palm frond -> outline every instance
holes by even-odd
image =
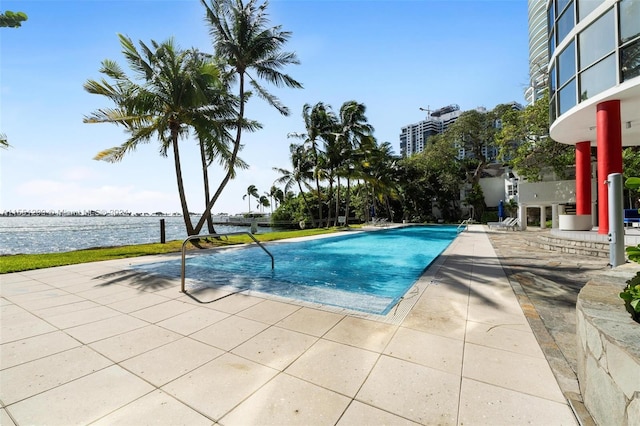
[[[255,80],[251,79],[250,82],[251,86],[255,89],[258,94],[258,96],[265,100],[272,106],[278,110],[282,115],[287,116],[290,114],[289,108],[282,104],[278,98],[268,92],[258,84]]]
[[[0,148],[5,148],[5,149],[10,147],[10,144],[8,143],[8,139],[5,133],[0,133]]]
[[[125,154],[127,150],[122,146],[117,147],[113,147],[99,152],[94,158],[94,160],[104,161],[108,162],[113,163],[121,161]]]

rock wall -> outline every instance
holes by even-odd
[[[576,306],[577,320],[577,375],[582,396],[586,407],[598,425],[640,426],[640,323],[633,321],[629,313],[625,310],[624,303],[618,296],[625,286],[627,281],[640,270],[640,264],[630,263],[610,270],[588,282],[580,292]]]

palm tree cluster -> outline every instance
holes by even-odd
[[[336,115],[331,106],[321,102],[314,105],[305,104],[302,113],[305,133],[290,133],[289,137],[301,141],[290,145],[291,169],[274,168],[281,176],[275,183],[284,186],[285,203],[295,203],[298,196],[302,201],[304,210],[296,210],[287,205],[281,206],[282,211],[276,211],[277,219],[296,223],[300,221],[309,222],[318,227],[339,225],[339,217],[344,216],[347,225],[350,215],[351,197],[354,193],[358,195],[359,207],[366,220],[382,206],[389,218],[393,216],[390,200],[397,198],[396,164],[398,159],[392,153],[391,145],[387,142],[379,144],[373,135],[374,129],[367,119],[365,105],[352,100],[344,103]],[[295,187],[299,191],[296,197],[291,190]],[[351,187],[355,183],[355,192]]]
[[[256,208],[259,208],[261,213],[264,213],[265,208],[271,207],[271,213],[273,213],[274,199],[277,206],[284,201],[284,195],[283,191],[275,186],[272,186],[269,192],[265,192],[262,196],[255,185],[249,185],[246,192],[243,196],[243,200],[247,198],[249,207],[248,214],[251,215],[251,199],[254,198],[258,203]]]
[[[211,210],[227,184],[235,175],[237,169],[248,167],[239,156],[243,131],[255,131],[261,127],[259,123],[245,118],[245,105],[248,99],[247,84],[262,98],[284,115],[289,113],[288,109],[259,83],[261,79],[278,87],[302,88],[301,84],[279,69],[298,62],[296,55],[282,50],[291,35],[279,26],[270,26],[267,11],[267,2],[260,3],[256,0],[201,0],[213,42],[214,54],[206,54],[195,49],[181,50],[172,39],[163,42],[139,43],[139,49],[128,36],[119,35],[123,54],[134,76],[127,75],[116,62],[104,59],[100,71],[105,77],[99,81],[89,79],[83,87],[89,92],[107,97],[116,106],[95,111],[83,120],[88,123],[113,123],[123,127],[129,138],[122,144],[102,151],[94,158],[115,163],[142,143],[149,143],[153,138],[160,142],[159,153],[165,157],[172,151],[177,184],[187,235],[197,235],[208,220],[210,234],[214,232],[211,217]],[[179,143],[193,135],[199,142],[205,200],[203,214],[194,226],[191,220],[183,182]],[[209,190],[208,167],[217,161],[227,172],[212,196]],[[237,87],[237,93],[232,93],[232,87]]]

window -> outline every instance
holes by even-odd
[[[559,54],[558,64],[559,78],[558,82],[558,86],[563,86],[569,79],[573,78],[576,72],[575,53],[575,42],[571,42],[563,52]]]
[[[578,0],[578,21],[581,21],[587,16],[601,4],[602,4],[604,0]]]
[[[603,57],[614,51],[616,43],[613,30],[615,24],[613,8],[579,34],[579,45],[580,69],[584,69]]]
[[[621,63],[621,80],[626,81],[636,77],[640,76],[640,40],[628,45],[621,49],[620,59]]]
[[[556,112],[557,112],[556,103],[556,96],[555,94],[550,98],[549,113],[550,119],[550,123],[553,123],[557,117]]]
[[[573,7],[569,6],[566,10],[559,18],[557,22],[557,44],[561,43],[562,41],[569,33],[573,28],[575,23]]]
[[[576,82],[574,78],[564,87],[560,90],[558,94],[559,106],[559,115],[561,115],[577,104],[576,95]]]
[[[622,0],[619,5],[620,35],[620,40],[622,44],[640,35],[640,1],[636,0]]]
[[[558,0],[557,3],[557,8],[558,14],[561,14],[562,12],[567,6],[570,2],[570,0]]]
[[[611,53],[608,57],[581,73],[580,78],[580,101],[583,101],[603,91],[616,85],[616,66],[615,55]]]
[[[555,14],[554,9],[555,5],[553,1],[550,6],[547,10],[547,18],[548,38],[549,36],[548,44],[548,48],[549,56],[552,56],[555,50]]]

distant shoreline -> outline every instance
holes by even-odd
[[[0,215],[0,217],[27,217],[31,216],[40,217],[53,217],[57,216],[64,217],[91,217],[95,216],[100,217],[108,216],[115,217],[123,216],[124,217],[161,216],[182,216],[182,213],[166,213],[160,212],[150,213],[146,212],[142,213],[135,213],[125,210],[82,210],[78,211],[58,210],[5,210]]]
[[[127,210],[79,210],[75,211],[67,210],[43,210],[7,210],[0,212],[0,217],[183,217],[182,213],[176,212],[172,213],[156,212],[152,213],[146,212],[131,212]],[[242,219],[249,219],[246,213],[234,214],[220,213],[212,215],[214,219],[219,219],[220,222],[232,221]],[[269,213],[253,213],[247,213],[254,216],[259,220],[271,217]],[[199,216],[203,213],[196,213],[190,212],[190,216]]]

